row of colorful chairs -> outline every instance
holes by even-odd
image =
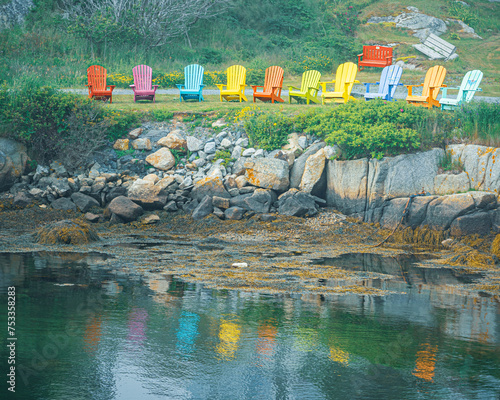
[[[423,83],[419,85],[405,85],[408,90],[407,102],[429,108],[454,109],[462,103],[470,102],[476,91],[482,91],[478,88],[484,74],[478,70],[466,72],[460,87],[450,88],[443,84],[447,71],[443,66],[435,65],[428,70]],[[356,78],[358,66],[350,61],[338,66],[334,81],[320,82],[321,73],[313,69],[303,73],[300,87],[289,86],[289,103],[294,99],[298,102],[302,101],[325,104],[329,102],[344,103],[354,99],[351,94],[354,83],[360,83]],[[276,66],[266,68],[264,86],[252,85],[254,102],[258,99],[262,101],[285,102],[281,96],[284,73],[283,68]],[[401,86],[402,68],[396,65],[389,65],[382,70],[377,93],[370,92],[370,83],[364,83],[366,90],[364,97],[366,101],[378,98],[389,101],[393,100],[397,86]],[[226,70],[227,84],[217,84],[220,94],[220,101],[229,100],[247,101],[245,94],[246,68],[240,65],[233,65]],[[184,72],[185,80],[184,84],[177,84],[179,91],[179,100],[194,100],[203,101],[203,84],[204,68],[196,63],[185,67]],[[139,65],[133,68],[134,85],[130,85],[134,92],[134,101],[143,99],[155,101],[155,96],[158,85],[152,85],[152,68],[145,65]],[[106,85],[107,71],[103,66],[93,65],[87,69],[89,97],[108,99],[112,102],[113,85]],[[456,98],[447,97],[447,91],[451,89],[459,90]],[[422,95],[413,95],[414,86],[422,86]],[[438,102],[437,95],[442,88],[442,97]],[[323,89],[319,97],[320,86]],[[332,90],[327,90],[329,84]]]

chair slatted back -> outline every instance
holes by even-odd
[[[203,83],[204,72],[204,68],[197,64],[192,64],[184,67],[185,83],[185,89],[190,90],[198,90]]]
[[[133,74],[135,89],[138,90],[152,90],[152,68],[146,65],[139,65],[133,68]]]

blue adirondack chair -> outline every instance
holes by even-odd
[[[444,110],[453,110],[460,106],[463,103],[467,103],[471,101],[476,91],[483,91],[478,87],[481,81],[483,76],[482,72],[478,70],[474,70],[472,71],[468,71],[465,75],[460,86],[460,87],[451,88],[453,87],[442,88],[442,98],[440,99],[441,109]],[[447,98],[447,90],[451,89],[458,90],[457,98]]]
[[[181,103],[183,98],[185,100],[192,99],[196,99],[201,102],[203,100],[202,89],[205,85],[203,85],[204,68],[197,64],[192,64],[184,67],[185,83],[183,84],[176,84],[180,91],[180,99]]]
[[[402,68],[396,65],[391,65],[385,67],[382,71],[380,81],[375,84],[379,84],[378,93],[370,93],[369,91],[370,83],[363,83],[366,87],[366,92],[364,96],[366,101],[377,98],[380,98],[389,101],[393,100],[393,97],[395,93],[397,86],[403,86],[399,83],[402,73]]]

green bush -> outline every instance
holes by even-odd
[[[379,158],[416,150],[422,146],[423,140],[426,146],[436,145],[439,140],[431,134],[428,138],[424,131],[430,114],[428,110],[401,102],[389,102],[378,100],[367,102],[352,102],[340,105],[328,110],[313,111],[297,116],[294,121],[296,128],[325,139],[328,144],[336,144],[342,149],[342,158],[347,159],[366,157]]]
[[[215,154],[213,161],[214,162],[219,159],[221,159],[223,160],[222,165],[227,166],[231,161],[235,161],[234,160],[231,156],[231,152],[228,150],[218,150]]]
[[[245,114],[244,121],[244,126],[251,146],[267,150],[273,150],[278,149],[287,143],[288,136],[292,131],[294,120],[280,111],[272,112],[263,112],[255,108],[254,110]]]

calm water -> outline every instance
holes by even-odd
[[[0,254],[1,334],[0,364],[2,377],[0,398],[39,399],[384,399],[500,399],[500,306],[497,300],[486,297],[469,297],[457,288],[443,285],[473,278],[415,268],[403,268],[400,285],[406,292],[380,297],[351,295],[324,297],[313,295],[275,296],[234,291],[216,291],[158,274],[142,277],[102,269],[98,255],[38,254]],[[13,285],[17,291],[16,318],[16,395],[6,391],[7,357],[6,287]],[[372,268],[384,274],[397,267],[371,258],[368,263],[364,259],[321,260],[322,264],[341,263],[343,267]]]

